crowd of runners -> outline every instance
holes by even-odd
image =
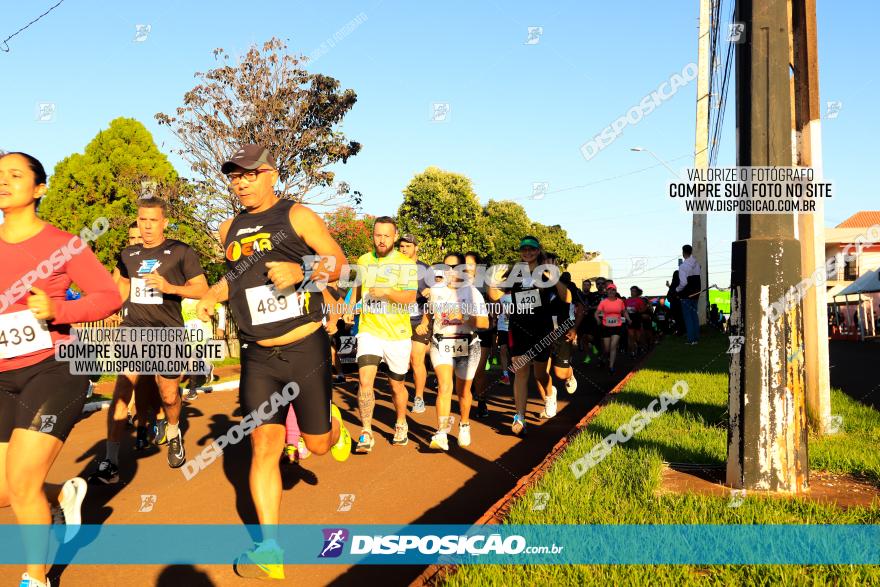
[[[37,203],[46,191],[47,175],[39,161],[23,152],[0,156],[0,252],[7,261],[0,271],[0,284],[7,303],[0,315],[0,506],[12,506],[19,524],[67,523],[65,542],[75,535],[88,482],[76,477],[59,486],[44,483],[50,468],[79,417],[90,388],[89,376],[72,374],[68,364],[55,359],[55,346],[69,339],[72,325],[103,320],[121,311],[121,328],[195,328],[218,315],[217,337],[226,331],[226,309],[241,341],[239,395],[242,415],[260,414],[251,434],[250,489],[263,539],[235,560],[235,572],[244,577],[283,578],[283,553],[276,540],[282,499],[281,462],[328,453],[344,462],[352,450],[366,454],[373,449],[374,384],[380,370],[388,375],[395,414],[393,445],[409,443],[408,413],[424,413],[429,366],[436,378],[436,429],[429,446],[447,452],[452,434],[460,448],[476,443],[469,418],[488,418],[488,392],[495,382],[512,387],[515,409],[509,425],[513,434],[525,435],[530,378],[544,403],[540,418],[557,416],[557,386],[572,395],[578,387],[573,361],[579,347],[583,368],[607,368],[612,374],[621,351],[635,357],[651,348],[660,334],[677,330],[682,320],[664,298],[648,301],[637,286],[624,299],[611,279],[585,280],[579,288],[535,236],[522,236],[518,265],[487,268],[479,253],[450,251],[430,265],[420,258],[418,237],[399,233],[393,217],[378,217],[372,229],[372,250],[356,260],[357,281],[346,288],[345,255],[320,217],[306,206],[275,196],[278,173],[272,153],[261,145],[243,145],[221,167],[243,210],[218,225],[227,268],[226,276],[210,286],[194,249],[165,235],[169,219],[161,197],[137,200],[137,217],[129,228],[129,245],[121,251],[111,276],[81,237],[61,231],[37,217]],[[106,448],[89,476],[89,484],[118,484],[121,445],[132,410],[136,450],[166,444],[169,468],[179,468],[188,461],[180,424],[182,400],[196,398],[197,374],[182,398],[180,372],[118,374],[107,418]],[[357,366],[359,434],[353,440],[331,395],[333,383],[345,382],[345,356]],[[21,584],[29,587],[49,585],[44,564],[28,564]],[[265,410],[290,383],[296,391],[282,410]],[[490,381],[488,366],[500,362],[501,377]],[[77,300],[64,295],[72,283],[83,293]],[[411,372],[415,390],[411,399],[404,383]],[[74,251],[67,259],[56,255],[66,245]],[[458,427],[452,412],[454,394],[458,401]]]

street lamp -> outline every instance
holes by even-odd
[[[679,174],[665,161],[658,156],[652,151],[640,146],[636,146],[629,149],[634,152],[645,152],[649,154],[670,171],[674,175],[680,178]]]

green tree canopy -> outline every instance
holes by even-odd
[[[420,256],[427,262],[441,262],[444,253],[454,251],[463,252],[473,250],[485,255],[491,252],[486,232],[486,223],[481,206],[473,189],[470,179],[463,175],[442,170],[436,167],[430,167],[414,177],[404,191],[404,200],[398,210],[399,232],[415,234],[419,239]]]
[[[543,250],[557,254],[559,259],[559,264],[564,267],[571,263],[585,259],[586,254],[582,245],[576,243],[569,238],[567,232],[558,225],[547,226],[537,222],[533,222],[532,227],[531,234],[537,237],[541,243]]]
[[[353,89],[341,89],[339,81],[329,76],[306,71],[301,57],[288,53],[286,43],[273,37],[260,47],[253,46],[233,64],[223,48],[214,49],[214,58],[221,62],[216,68],[195,74],[199,84],[183,95],[183,105],[172,114],[159,113],[155,116],[159,124],[168,126],[182,145],[176,152],[189,164],[197,186],[194,209],[195,217],[210,234],[221,221],[238,213],[240,205],[220,170],[223,163],[238,145],[249,143],[261,144],[270,148],[277,159],[280,183],[276,187],[279,196],[314,205],[334,206],[350,200],[360,204],[360,194],[343,182],[336,182],[335,174],[330,167],[360,152],[361,144],[348,139],[340,127],[343,118],[356,103],[357,97]]]
[[[522,237],[532,233],[532,223],[523,207],[519,204],[508,200],[502,201],[489,200],[484,209],[487,225],[487,234],[490,248],[492,252],[492,262],[496,264],[510,264],[519,261],[518,245]]]
[[[48,191],[40,203],[39,216],[63,230],[77,234],[84,226],[91,227],[96,218],[103,217],[110,221],[110,230],[91,244],[101,262],[110,269],[115,265],[118,252],[127,245],[129,223],[136,219],[136,202],[139,197],[150,195],[159,196],[169,202],[169,229],[165,235],[187,243],[196,250],[206,267],[217,258],[218,251],[205,231],[193,223],[185,195],[191,191],[192,186],[180,179],[166,156],[157,148],[149,131],[137,119],[119,118],[111,122],[108,129],[100,131],[81,153],[75,153],[58,162],[49,181]]]

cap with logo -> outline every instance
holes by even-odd
[[[237,167],[248,170],[254,170],[264,164],[276,169],[275,158],[267,148],[261,145],[251,144],[242,145],[221,167],[221,173],[228,174]]]
[[[519,249],[526,247],[530,247],[536,249],[541,247],[537,239],[531,237],[527,237],[522,239],[519,245]]]

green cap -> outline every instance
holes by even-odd
[[[540,248],[540,245],[537,239],[529,237],[522,239],[519,246],[520,250],[524,247]]]

